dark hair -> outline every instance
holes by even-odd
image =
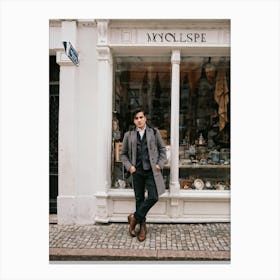
[[[133,113],[132,115],[133,119],[134,119],[137,114],[141,112],[142,112],[145,117],[145,112],[143,108],[137,108]]]

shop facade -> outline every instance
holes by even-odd
[[[147,222],[230,222],[230,20],[99,20],[50,20],[50,56],[55,57],[59,66],[58,177],[57,214],[59,224],[84,224],[100,222],[125,222],[129,213],[133,212],[134,206],[133,182],[126,172],[120,160],[120,153],[124,132],[132,128],[132,112],[139,107],[144,107],[149,126],[158,128],[165,142],[167,150],[167,160],[163,172],[167,190],[148,214]],[[78,52],[79,64],[75,65],[67,56],[62,42],[70,43]]]

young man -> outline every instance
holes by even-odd
[[[125,133],[122,146],[121,159],[127,171],[129,171],[132,175],[133,184],[136,204],[136,211],[128,216],[129,230],[132,237],[137,235],[138,241],[144,241],[146,237],[146,216],[151,207],[158,201],[158,197],[165,192],[165,186],[161,172],[166,158],[166,149],[160,134],[158,130],[154,128],[150,128],[146,123],[146,119],[144,111],[142,109],[138,109],[133,114],[135,129]],[[140,231],[136,235],[135,228],[138,223],[140,224]],[[145,199],[145,189],[147,190],[148,195]]]

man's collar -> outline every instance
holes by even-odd
[[[138,132],[143,131],[145,131],[147,127],[147,125],[144,125],[146,126],[142,129],[141,129],[137,127],[136,126],[136,131],[140,131]]]

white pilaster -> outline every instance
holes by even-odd
[[[171,96],[171,132],[170,136],[171,142],[171,152],[170,175],[170,193],[171,197],[179,192],[180,188],[179,181],[179,112],[179,99],[180,89],[179,85],[180,81],[180,50],[173,50],[171,58],[172,67]],[[176,204],[175,200],[172,204]]]
[[[75,223],[76,211],[76,207],[77,157],[77,115],[76,84],[77,68],[68,58],[62,50],[57,52],[57,62],[60,66],[60,86],[59,91],[60,95],[59,118],[59,178],[57,203],[58,223],[61,224],[71,224]],[[62,23],[62,41],[72,42],[70,43],[76,47],[76,42],[77,30],[75,21],[66,21]]]
[[[101,46],[101,45],[104,46],[108,45],[108,30],[109,20],[105,19],[100,19],[98,20],[97,21],[98,42],[98,45]]]
[[[98,178],[96,178],[97,192],[96,196],[97,200],[97,212],[95,220],[98,222],[108,222],[109,218],[108,211],[107,198],[106,200],[108,190],[111,186],[111,154],[112,132],[111,128],[112,126],[112,78],[113,74],[112,69],[112,56],[110,48],[107,46],[108,38],[108,21],[104,20],[97,21],[98,35],[98,44],[96,49],[98,54],[98,61],[97,65],[98,69],[97,80],[97,99],[99,111],[96,114],[95,126],[96,124],[96,130],[98,134],[98,152],[96,158],[98,162]]]

